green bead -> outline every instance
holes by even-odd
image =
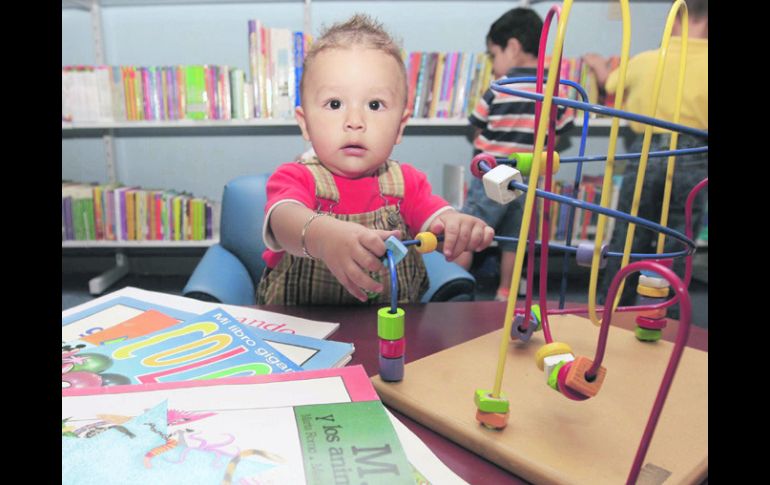
[[[661,337],[662,333],[661,330],[649,329],[645,329],[637,326],[635,330],[635,334],[637,339],[641,341],[658,341]]]
[[[501,392],[499,398],[494,398],[491,396],[492,392],[491,390],[477,389],[474,396],[474,402],[479,410],[483,412],[496,413],[507,413],[509,409],[509,402],[504,393]]]
[[[507,157],[511,160],[516,160],[515,168],[524,176],[528,176],[531,170],[533,157],[533,153],[513,153]]]
[[[541,321],[541,313],[539,305],[535,305],[537,304],[531,306],[531,312],[535,318],[536,324],[535,331],[541,330],[542,326]]]
[[[558,383],[557,385],[559,371],[567,362],[563,361],[555,365],[551,373],[548,377],[548,386],[558,391]]]
[[[378,310],[378,323],[377,330],[379,338],[387,340],[397,340],[404,337],[404,322],[405,312],[402,308],[398,308],[395,314],[390,313],[390,307],[383,307]]]

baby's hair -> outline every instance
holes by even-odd
[[[385,29],[382,23],[365,14],[356,13],[349,20],[336,23],[322,31],[321,35],[318,39],[313,41],[303,63],[303,74],[300,84],[300,91],[304,92],[305,75],[311,67],[318,54],[329,49],[345,49],[358,46],[382,51],[395,59],[404,82],[405,100],[407,90],[406,71],[399,44]]]

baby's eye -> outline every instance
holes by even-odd
[[[378,111],[382,106],[382,104],[380,101],[376,100],[369,102],[369,108],[374,111]]]
[[[341,105],[341,101],[337,99],[334,99],[329,102],[329,104],[330,108],[334,110],[340,109]]]

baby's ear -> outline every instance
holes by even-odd
[[[398,135],[395,141],[395,144],[399,144],[402,140],[405,127],[411,115],[411,111],[407,108],[405,108],[401,118],[399,128]]]
[[[306,121],[303,109],[300,105],[295,108],[295,118],[297,121],[301,131],[303,137],[306,141],[310,141],[309,132],[308,134],[307,128]]]

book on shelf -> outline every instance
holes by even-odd
[[[97,345],[87,342],[83,348],[80,339],[74,349],[72,342],[63,344],[62,355],[62,387],[91,387],[191,380],[201,380],[300,371],[301,367],[263,340],[254,332],[221,309],[214,309],[207,313],[138,337]]]
[[[70,484],[85,476],[94,483],[222,483],[264,483],[325,484],[330,483],[413,484],[426,478],[419,468],[425,461],[410,462],[389,416],[362,366],[348,368],[212,380],[62,390],[62,482]]]
[[[69,340],[101,330],[151,309],[158,309],[167,314],[175,316],[174,312],[183,312],[180,318],[185,319],[191,314],[201,314],[218,307],[223,309],[232,315],[241,323],[266,331],[326,339],[338,329],[340,323],[306,319],[248,307],[208,302],[171,294],[146,290],[128,286],[62,311],[63,340]],[[101,315],[89,321],[85,318],[103,311]],[[65,328],[68,334],[65,339]]]
[[[134,187],[121,187],[114,184],[89,184],[62,182],[63,240],[133,240],[137,241],[154,240],[211,240],[218,227],[218,212],[217,202],[172,191]]]

